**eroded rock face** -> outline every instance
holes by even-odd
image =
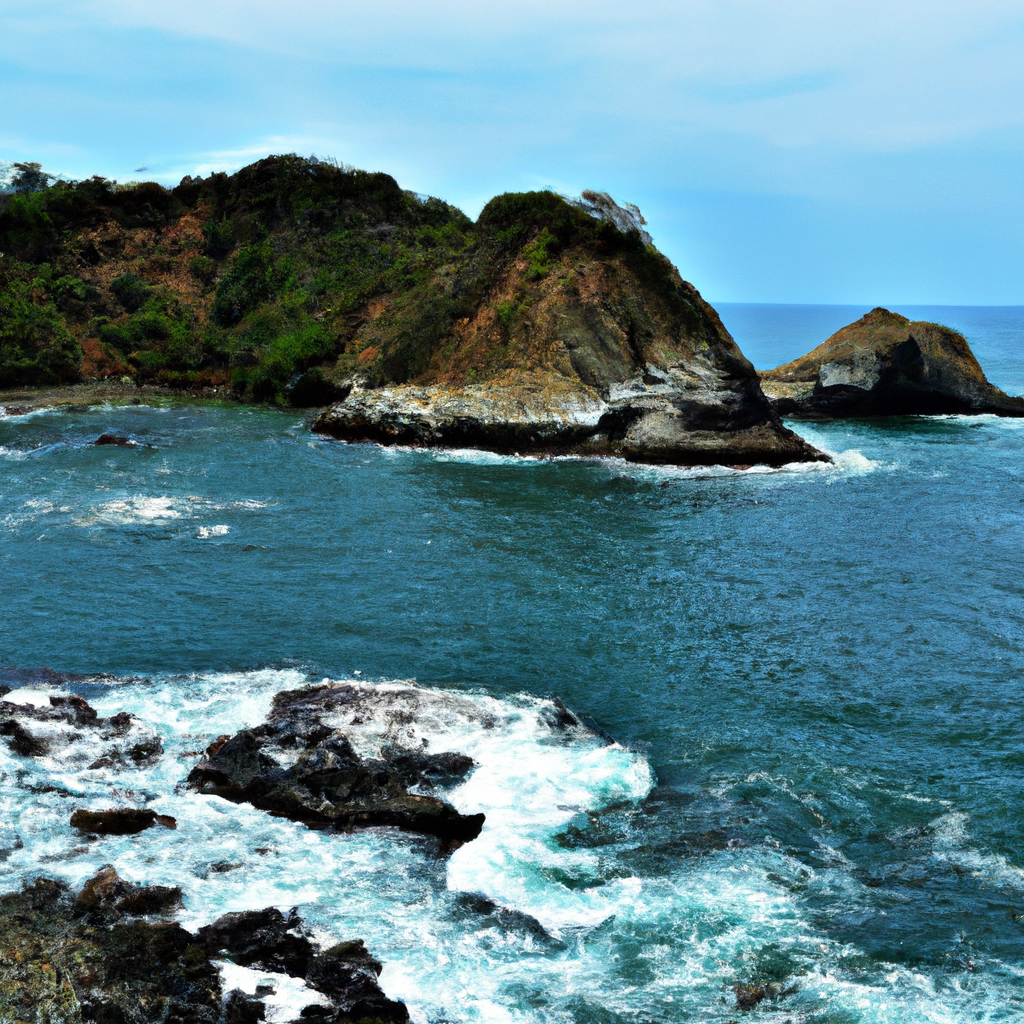
[[[770,465],[828,459],[782,425],[761,390],[757,375],[709,304],[661,255],[642,255],[623,240],[618,252],[590,244],[565,247],[556,263],[539,275],[524,253],[503,262],[488,291],[432,353],[422,371],[403,379],[352,375],[348,396],[321,413],[313,428],[344,440],[446,447],[475,447],[502,452],[622,457],[632,461],[684,465],[765,463]],[[367,327],[365,337],[384,353],[393,342],[386,328]]]
[[[388,999],[376,982],[382,966],[368,954],[361,941],[347,942],[322,951],[309,937],[296,914],[286,917],[274,909],[227,915],[193,935],[168,917],[180,904],[180,889],[157,886],[137,886],[119,877],[114,867],[106,866],[74,896],[63,883],[41,878],[0,899],[0,1020],[28,1024],[115,1022],[122,1024],[153,1024],[174,1021],[180,1024],[234,1024],[265,1019],[264,1004],[258,995],[235,991],[223,993],[219,961],[226,958],[240,965],[286,973],[306,981],[311,1003],[300,1013],[300,1019],[347,1024],[371,1018],[389,1024],[405,1024],[409,1019],[405,1004]]]
[[[779,423],[753,380],[740,381],[711,377],[700,379],[677,369],[647,367],[644,372],[601,388],[548,373],[530,372],[507,374],[483,384],[352,388],[346,400],[326,409],[314,423],[314,430],[345,440],[432,447],[469,447],[508,453],[543,455],[616,456],[642,463],[692,465],[751,463],[778,465],[798,461],[827,461],[826,457]]]
[[[448,851],[480,834],[484,815],[462,815],[437,795],[410,792],[410,787],[431,788],[462,778],[473,766],[472,759],[453,753],[435,755],[402,749],[386,752],[379,758],[361,758],[343,731],[328,719],[356,690],[342,685],[328,684],[277,694],[268,722],[216,741],[188,776],[188,787],[236,802],[244,802],[311,827],[344,830],[374,826],[388,826],[436,837]]]
[[[1024,416],[1024,398],[1011,397],[989,383],[963,335],[941,325],[914,321],[878,307],[854,323],[842,329],[809,354],[760,375],[763,390],[780,415],[814,418],[956,413],[991,413],[1010,416]]]

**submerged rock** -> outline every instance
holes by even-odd
[[[286,917],[275,909],[227,915],[193,935],[167,916],[180,905],[180,890],[161,886],[137,886],[119,877],[114,867],[105,866],[75,895],[61,882],[38,878],[20,891],[0,898],[0,1020],[23,1024],[96,1021],[123,1024],[153,1024],[173,1021],[194,1024],[239,1024],[266,1019],[264,1001],[238,990],[223,994],[219,959],[225,957],[240,965],[287,973],[306,982],[312,999],[299,1018],[345,1024],[371,1018],[389,1024],[405,1024],[409,1017],[405,1005],[387,998],[376,981],[382,966],[366,952],[361,940],[322,950],[310,939],[297,915]]]
[[[878,307],[854,323],[843,328],[807,355],[760,374],[763,390],[780,415],[816,418],[957,413],[992,413],[1009,416],[1024,416],[1024,398],[1009,396],[989,383],[963,335],[939,324],[915,321]]]
[[[137,444],[125,435],[113,433],[104,433],[92,443],[96,446],[105,446],[109,445],[133,447]]]
[[[199,792],[254,806],[316,828],[348,829],[384,825],[436,837],[449,850],[478,836],[485,816],[481,814],[463,815],[437,796],[409,791],[411,787],[431,787],[462,778],[473,766],[472,759],[456,753],[431,754],[403,749],[385,751],[381,758],[364,758],[357,754],[343,730],[327,720],[357,694],[353,687],[331,684],[278,693],[267,723],[217,740],[188,776],[188,786]]]

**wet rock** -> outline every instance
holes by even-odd
[[[108,445],[121,446],[135,446],[135,442],[126,436],[121,434],[113,433],[104,433],[92,443],[96,446],[104,446]]]
[[[282,972],[299,977],[304,976],[315,951],[314,945],[302,931],[300,920],[294,911],[286,918],[276,907],[262,910],[227,914],[198,932],[198,940],[211,955],[227,955],[235,964],[267,971]]]
[[[17,703],[0,698],[0,733],[13,753],[26,757],[53,756],[68,768],[133,768],[155,764],[163,752],[161,740],[133,716],[123,712],[103,719],[80,695],[50,695],[42,706],[32,703]],[[25,681],[31,684],[49,682],[59,685],[66,683],[66,678],[51,674],[54,679],[38,678],[38,673],[30,673]],[[7,698],[12,690],[4,686],[2,697]]]
[[[236,964],[261,970],[280,972],[303,978],[309,987],[321,993],[331,1001],[330,1007],[317,1007],[324,1020],[336,1021],[372,1018],[402,1024],[409,1019],[405,1004],[387,999],[377,981],[382,969],[382,964],[370,955],[361,940],[345,942],[321,952],[304,931],[300,920],[293,910],[286,918],[278,909],[270,909],[224,915],[210,926],[200,929],[197,939],[212,956],[227,956]]]
[[[367,696],[351,687],[330,685],[278,693],[267,723],[238,733],[229,739],[218,738],[188,777],[188,786],[200,792],[252,805],[313,827],[347,829],[386,825],[439,838],[446,850],[477,837],[482,827],[484,815],[462,815],[442,799],[434,795],[408,792],[411,786],[439,786],[460,779],[474,766],[470,757],[450,752],[435,754],[395,747],[381,752],[381,758],[363,758],[355,752],[343,729],[325,720],[358,706],[361,714],[373,714],[365,705]]]
[[[155,885],[139,886],[120,878],[113,866],[106,865],[94,877],[86,882],[75,901],[75,911],[81,913],[98,913],[109,916],[149,916],[167,913],[181,905],[182,892],[180,888]]]
[[[1024,417],[1024,398],[1011,397],[989,383],[963,335],[949,328],[929,322],[916,322],[878,307],[854,323],[843,328],[807,355],[760,374],[762,388],[780,415],[823,419],[827,418],[919,414],[984,413]]]
[[[764,984],[735,985],[733,991],[736,997],[736,1009],[743,1010],[752,1010],[765,1000],[777,998],[787,993],[779,983],[772,982]]]
[[[361,1020],[367,1018],[403,1024],[409,1019],[407,1009],[403,1003],[388,999],[380,989],[377,981],[383,965],[369,954],[361,939],[339,944],[313,957],[308,965],[305,977],[306,984],[329,998],[336,1007],[334,1020],[344,1019]]]
[[[229,993],[224,1004],[224,1024],[255,1024],[266,1019],[266,1009],[265,1004],[262,1000],[247,995],[241,991],[236,989]]]
[[[100,811],[78,809],[73,812],[70,822],[71,826],[83,832],[101,835],[127,835],[136,834],[157,825],[169,828],[176,828],[176,820],[169,816],[156,814],[153,810],[132,808],[120,808]]]
[[[6,954],[0,958],[0,1020],[42,1024],[58,1021],[86,1021],[146,1024],[167,1021],[218,1024],[221,1010],[220,971],[209,959],[191,954],[193,937],[176,922],[163,919],[151,920],[132,916],[136,911],[117,906],[140,889],[121,880],[107,867],[75,899],[62,884],[43,879],[28,884],[21,892],[0,897],[0,946]]]
[[[469,447],[521,455],[615,456],[639,463],[685,465],[753,463],[773,465],[830,459],[783,426],[754,380],[741,373],[734,378],[727,373],[700,375],[672,366],[656,384],[645,383],[641,373],[594,386],[561,374],[529,372],[507,374],[486,383],[459,385],[403,385],[381,388],[352,387],[347,398],[324,411],[313,424],[313,430],[344,440],[433,447]]]
[[[157,886],[137,886],[119,877],[113,867],[107,865],[74,896],[63,883],[40,878],[0,900],[0,1020],[31,1024],[84,1021],[124,1024],[239,1024],[266,1019],[264,1001],[236,989],[224,996],[217,957],[228,956],[236,962],[285,971],[323,994],[330,1004],[316,1008],[320,1019],[339,1024],[374,1018],[389,1024],[404,1024],[409,1018],[404,1004],[388,1000],[375,981],[381,969],[360,942],[345,943],[323,952],[304,934],[299,918],[274,910],[228,915],[194,935],[166,916],[180,901],[180,890]]]
[[[399,774],[406,786],[434,787],[451,785],[464,779],[476,765],[472,758],[456,752],[443,752],[436,754],[429,754],[399,749],[389,749],[384,752],[383,757],[387,766]]]

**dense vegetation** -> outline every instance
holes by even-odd
[[[507,194],[491,200],[475,224],[451,205],[404,191],[386,174],[370,173],[313,158],[282,156],[266,158],[232,175],[186,178],[172,190],[153,183],[121,185],[98,177],[78,182],[55,181],[37,165],[19,165],[0,206],[0,387],[115,375],[182,388],[228,387],[240,399],[314,403],[329,397],[331,382],[356,368],[376,382],[407,380],[423,373],[452,340],[458,324],[492,301],[504,343],[477,354],[472,373],[501,367],[517,317],[529,304],[528,283],[542,281],[572,248],[626,260],[670,300],[677,292],[678,277],[633,219],[604,196],[573,204],[550,192]],[[514,260],[524,268],[519,293],[496,298],[494,289]]]

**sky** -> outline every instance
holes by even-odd
[[[372,0],[0,0],[0,160],[37,160],[54,172],[176,184],[182,175],[235,169],[271,152],[313,154],[392,174],[404,188],[445,198],[473,216],[498,192],[548,188],[570,195],[591,187],[640,206],[656,243],[709,300],[724,302],[1024,305],[1024,0],[633,0],[490,0]]]

